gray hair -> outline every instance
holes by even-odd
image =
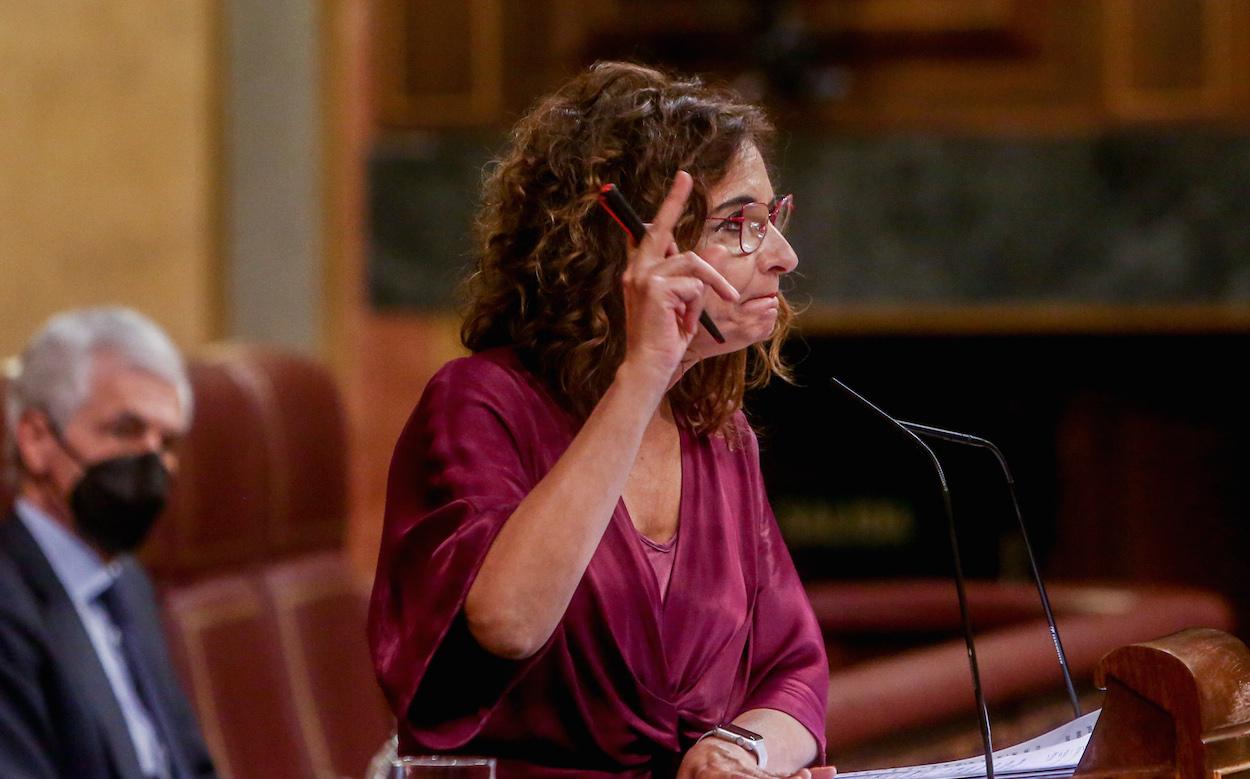
[[[161,328],[142,314],[123,307],[100,307],[69,311],[55,316],[30,340],[16,364],[4,402],[6,429],[4,445],[10,464],[15,467],[18,462],[15,434],[19,419],[26,410],[36,408],[46,411],[53,423],[64,429],[87,399],[91,388],[91,371],[95,357],[100,354],[112,355],[129,367],[140,369],[168,382],[174,387],[186,422],[191,418],[193,399],[185,364],[177,348]]]

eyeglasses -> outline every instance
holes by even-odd
[[[740,249],[743,254],[751,254],[760,248],[771,224],[779,233],[784,231],[794,210],[793,195],[787,194],[773,200],[771,204],[754,202],[746,204],[738,211],[726,217],[709,217],[706,221],[720,223],[712,229],[709,240],[719,244],[732,251]]]

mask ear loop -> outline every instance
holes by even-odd
[[[85,471],[87,467],[82,456],[69,442],[60,426],[53,418],[50,412],[45,407],[36,407],[43,416],[47,426],[54,439],[62,449],[81,470]]]
[[[79,479],[83,478],[87,470],[87,466],[78,451],[68,441],[60,425],[55,421],[47,408],[42,406],[32,406],[31,409],[36,410],[43,416],[44,422],[53,438],[61,449],[79,469]],[[19,469],[26,470],[19,452],[17,459],[17,465]],[[68,506],[70,498],[63,498]]]

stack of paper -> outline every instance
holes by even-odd
[[[1006,778],[1034,777],[1041,779],[1071,776],[1080,760],[1100,713],[1096,710],[1047,733],[1025,742],[993,753],[994,776]],[[986,775],[983,755],[944,763],[839,774],[840,779],[975,779]]]

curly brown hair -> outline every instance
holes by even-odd
[[[644,217],[656,212],[678,170],[687,170],[694,179],[693,191],[675,233],[679,247],[689,250],[699,241],[708,211],[707,192],[728,174],[743,149],[752,143],[764,153],[774,131],[762,111],[729,91],[634,64],[603,61],[534,106],[513,129],[507,149],[486,176],[476,227],[479,250],[476,269],[465,284],[468,308],[461,330],[462,343],[473,352],[504,345],[515,347],[524,363],[547,383],[566,408],[583,420],[606,391],[625,355],[625,321],[621,279],[628,260],[620,229],[596,205],[601,185],[614,182]],[[729,432],[746,389],[765,385],[773,375],[790,379],[779,350],[794,321],[793,311],[783,298],[771,338],[746,350],[701,360],[667,394],[674,409],[699,433]]]

